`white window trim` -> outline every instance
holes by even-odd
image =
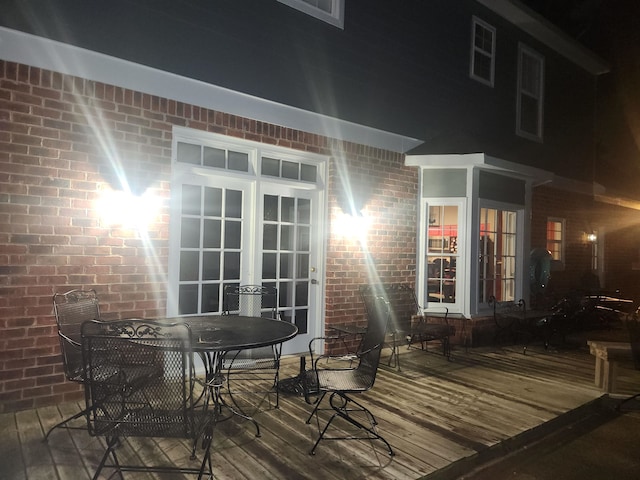
[[[517,94],[516,134],[522,137],[539,142],[543,142],[544,95],[545,67],[544,57],[540,54],[526,45],[519,43],[518,48]],[[527,55],[536,59],[539,63],[540,68],[539,89],[537,93],[538,106],[537,117],[537,128],[538,134],[536,135],[521,129],[521,113],[522,71],[522,61],[523,55]]]
[[[494,84],[495,70],[496,31],[495,27],[494,27],[473,15],[472,20],[471,41],[470,64],[470,77],[477,81],[493,88]],[[475,38],[476,28],[479,26],[492,32],[493,38],[490,55],[487,55],[487,52],[476,47],[475,42]],[[475,61],[475,55],[476,51],[485,56],[490,56],[491,63],[490,72],[490,79],[488,80],[474,73]]]
[[[316,18],[344,30],[344,12],[345,0],[332,0],[331,15],[302,0],[278,0],[279,2]]]
[[[425,312],[441,313],[445,306],[450,313],[466,313],[465,300],[467,288],[467,268],[468,258],[466,253],[467,237],[466,223],[467,219],[466,206],[466,198],[450,197],[424,197],[420,199],[419,235],[418,260],[416,290],[419,304]],[[458,246],[456,270],[456,303],[429,303],[425,297],[426,285],[426,266],[425,261],[427,257],[427,229],[425,223],[426,216],[430,205],[453,206],[458,207]]]

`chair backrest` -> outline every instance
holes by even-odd
[[[359,375],[363,375],[367,377],[370,382],[369,388],[372,387],[375,380],[382,350],[387,330],[391,321],[391,311],[390,304],[384,296],[377,296],[367,300],[369,304],[368,311],[368,322],[366,331],[361,342],[359,356],[360,362],[357,368]]]
[[[224,314],[272,318],[278,319],[277,302],[277,290],[274,286],[254,285],[226,285],[224,292]]]
[[[198,431],[193,406],[193,389],[191,339],[190,328],[185,324],[163,324],[146,320],[135,319],[109,322],[91,321],[82,324],[82,351],[85,368],[85,392],[88,417],[89,433],[94,436],[114,436],[197,438]]]
[[[389,325],[389,332],[408,334],[411,330],[411,320],[417,314],[421,313],[415,294],[414,290],[409,284],[397,283],[390,283],[386,284],[368,284],[360,287],[360,295],[363,300],[368,315],[372,304],[378,296],[383,296],[389,304],[391,317]]]
[[[98,298],[95,290],[72,290],[65,293],[57,293],[53,295],[53,305],[63,358],[63,364],[66,377],[70,380],[77,381],[82,380],[82,356],[80,347],[81,339],[81,324],[88,320],[100,320],[100,312]]]

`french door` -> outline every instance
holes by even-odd
[[[302,181],[291,174],[295,162],[287,161],[287,172],[282,165],[274,169],[274,154],[264,158],[259,151],[249,149],[246,155],[239,147],[231,151],[236,159],[243,153],[248,159],[242,173],[210,171],[183,165],[176,163],[172,181],[169,282],[167,310],[169,316],[219,315],[223,309],[223,293],[226,285],[253,284],[275,286],[278,292],[278,311],[281,319],[297,325],[299,333],[297,337],[283,345],[283,354],[298,353],[306,350],[309,340],[320,333],[322,309],[322,227],[321,216],[323,192],[308,168]],[[190,164],[196,164],[197,153],[188,156]],[[179,144],[178,153],[188,149]],[[265,171],[271,175],[260,176]],[[228,151],[225,157],[232,158]]]

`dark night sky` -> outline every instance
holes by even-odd
[[[599,183],[603,183],[611,193],[619,193],[640,199],[640,121],[640,0],[521,0],[525,4],[536,11],[608,62],[612,71],[599,79],[599,122],[598,147]]]

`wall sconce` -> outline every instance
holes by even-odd
[[[595,243],[597,240],[597,235],[594,233],[585,233],[586,238],[587,242],[591,243]]]

